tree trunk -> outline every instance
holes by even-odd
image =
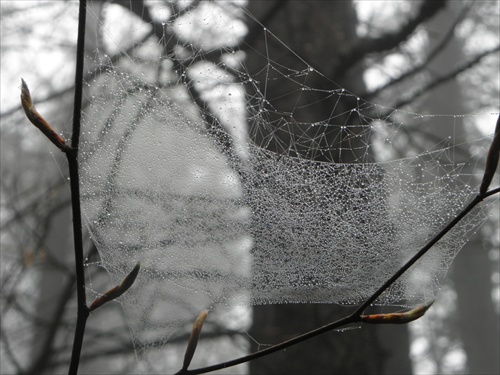
[[[255,374],[319,374],[326,373],[349,374],[411,373],[408,351],[408,336],[406,327],[398,327],[396,337],[394,327],[372,327],[341,333],[334,332],[320,336],[308,342],[250,363],[250,373]],[[365,91],[361,67],[354,67],[344,76],[336,78],[334,68],[338,56],[352,45],[356,39],[356,14],[351,1],[339,1],[331,2],[315,1],[301,2],[251,1],[248,8],[250,12],[298,55],[327,77],[353,93]],[[282,66],[300,71],[308,67],[289,51],[280,47],[271,37],[264,43],[253,40],[247,56],[247,65],[251,75],[265,71],[260,83],[266,83],[266,98],[280,114],[291,113],[296,122],[309,123],[327,121],[347,109],[356,108],[356,97],[343,97],[344,104],[336,106],[333,99],[327,100],[322,92],[312,91],[301,92],[295,97],[289,94],[298,88],[285,84],[283,80],[272,81],[274,71],[264,69],[269,61],[274,67]],[[345,316],[351,310],[335,305],[303,304],[255,306],[253,312],[253,325],[249,333],[258,343],[265,344],[275,343]],[[249,131],[254,142],[273,151],[320,161],[356,162],[361,160],[367,151],[361,146],[361,154],[351,151],[333,155],[310,155],[308,147],[288,149],[281,146],[293,143],[294,132],[286,133],[273,132],[274,143],[269,141],[270,137],[259,128],[257,132]],[[337,89],[334,83],[318,75],[310,74],[303,84],[314,88]],[[329,128],[347,121],[347,117],[336,117],[334,124],[328,123]],[[332,145],[337,133],[330,131],[330,136],[322,141]],[[255,238],[254,251],[259,251],[259,238]],[[271,61],[261,59],[266,55]],[[259,349],[256,344],[251,350]],[[386,332],[391,338],[384,338]],[[297,124],[297,134],[301,130]],[[397,350],[397,355],[393,354],[392,350]],[[382,340],[386,341],[385,345],[380,344]],[[356,119],[349,119],[352,124]]]

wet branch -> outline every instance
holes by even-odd
[[[79,7],[79,15],[77,48],[75,82],[75,92],[73,122],[73,129],[71,141],[71,151],[66,153],[69,165],[70,184],[71,192],[71,201],[73,220],[75,263],[77,291],[77,320],[74,337],[71,360],[69,370],[69,374],[77,374],[87,319],[89,315],[89,311],[86,301],[83,246],[79,180],[78,157],[78,153],[81,125],[81,114],[83,90],[83,71],[86,16],[86,0],[80,0]]]

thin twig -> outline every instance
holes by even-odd
[[[151,30],[143,36],[140,40],[136,41],[133,45],[128,48],[124,50],[119,50],[118,52],[107,59],[106,62],[113,65],[117,63],[122,58],[129,55],[139,46],[144,44],[151,36],[155,35],[153,31]],[[72,85],[63,88],[58,91],[52,92],[46,95],[44,98],[36,100],[35,104],[37,105],[43,103],[59,98],[69,93],[73,90],[74,86]],[[106,71],[106,66],[100,65],[93,70],[89,73],[84,76],[83,81],[85,82],[89,82],[99,77],[102,73]],[[4,112],[0,112],[0,119],[11,115],[18,112],[22,107],[20,104],[16,105],[16,106],[6,110]]]
[[[452,221],[435,236],[422,248],[408,261],[369,298],[362,304],[356,310],[352,315],[356,315],[360,314],[368,307],[401,276],[433,246],[445,235],[453,228],[475,207],[485,198],[483,196],[477,195]]]
[[[482,196],[476,196],[470,204],[465,208],[444,228],[412,258],[385,283],[369,298],[351,314],[341,319],[323,326],[311,331],[265,349],[236,359],[206,367],[190,370],[182,370],[177,373],[179,375],[190,375],[206,373],[237,365],[248,362],[287,348],[322,334],[350,324],[360,322],[362,312],[370,305],[391,285],[408,269],[419,259],[440,239],[445,235],[463,218],[484,199],[495,194],[500,193],[500,188],[496,188],[489,191]]]
[[[84,274],[83,240],[82,231],[80,196],[78,162],[78,152],[81,124],[81,110],[83,90],[83,77],[84,49],[86,17],[86,0],[80,0],[76,64],[75,83],[75,93],[73,123],[73,131],[71,141],[71,150],[66,153],[69,165],[73,221],[75,264],[77,288],[77,320],[69,370],[69,374],[77,374],[85,329],[87,319],[89,315],[89,310],[86,303],[85,281]]]
[[[426,68],[433,59],[443,51],[453,37],[457,26],[462,22],[474,3],[471,2],[464,7],[444,36],[440,41],[429,53],[423,62],[416,66],[415,66],[410,70],[405,72],[381,86],[372,91],[363,94],[359,94],[359,96],[368,101],[370,101],[379,94],[387,89],[411,76],[415,75]]]
[[[190,375],[206,373],[248,362],[287,348],[319,335],[350,324],[360,322],[362,312],[369,306],[391,285],[438,241],[445,235],[464,217],[485,198],[495,194],[500,193],[500,187],[487,192],[484,196],[476,196],[471,203],[458,214],[455,219],[444,228],[412,258],[385,283],[369,298],[351,314],[341,319],[326,325],[260,351],[229,361],[206,367],[190,370],[181,370],[176,374],[183,375]]]

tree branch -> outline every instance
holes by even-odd
[[[243,172],[240,159],[234,151],[234,143],[232,138],[218,119],[212,113],[208,108],[208,104],[196,91],[192,82],[189,82],[186,63],[193,63],[199,60],[208,61],[217,65],[220,62],[221,52],[215,49],[214,51],[206,53],[201,53],[193,51],[193,58],[189,58],[184,61],[177,59],[172,59],[173,65],[172,71],[178,71],[179,76],[192,99],[197,105],[204,120],[209,135],[214,141],[214,145],[222,154],[226,156],[230,167],[243,178]],[[161,40],[166,41],[164,48],[166,56],[175,56],[175,48],[178,43],[178,39],[166,27],[152,19],[148,7],[143,0],[135,1],[131,5],[129,0],[114,0],[115,3],[124,7],[145,21],[151,24],[154,34]],[[189,10],[193,9],[200,4],[197,0],[190,5]],[[175,14],[172,20],[184,14],[187,10],[183,8],[182,12]]]
[[[86,299],[84,267],[83,244],[80,195],[78,161],[78,153],[81,123],[81,116],[83,89],[84,47],[85,39],[86,13],[86,0],[80,0],[79,7],[79,15],[77,48],[75,82],[75,92],[73,122],[73,131],[71,139],[71,150],[66,153],[69,165],[71,195],[73,220],[75,263],[77,290],[77,320],[72,351],[72,355],[69,370],[69,374],[77,374],[79,363],[85,329],[87,319],[89,315],[89,310],[87,306]]]
[[[500,192],[500,187],[487,192],[483,195],[477,195],[455,218],[421,249],[403,266],[361,305],[352,313],[341,319],[283,342],[257,352],[232,360],[214,365],[192,370],[181,370],[176,375],[190,375],[207,373],[248,362],[267,355],[277,352],[305,341],[322,334],[353,323],[361,322],[361,313],[368,307],[404,273],[444,236],[475,207],[484,199]]]
[[[417,27],[431,18],[446,5],[447,0],[425,0],[422,4],[417,14],[404,25],[395,32],[387,33],[377,38],[368,38],[362,39],[342,56],[340,56],[337,66],[334,70],[333,77],[343,76],[347,71],[369,54],[374,53],[378,53],[390,50],[394,48],[404,41],[407,40]]]
[[[461,73],[471,68],[480,62],[483,58],[488,56],[496,52],[500,51],[500,45],[485,51],[476,56],[472,59],[466,63],[451,71],[447,74],[427,83],[411,94],[411,95],[404,98],[392,105],[393,109],[397,109],[409,104],[421,96],[438,86],[445,83],[450,80],[454,78]]]
[[[385,84],[370,92],[359,95],[366,100],[371,100],[380,93],[388,88],[421,71],[437,56],[441,53],[453,37],[456,28],[465,18],[465,17],[471,8],[473,3],[470,3],[464,7],[442,39],[429,53],[421,64],[393,79]]]

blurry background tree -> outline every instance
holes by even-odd
[[[40,135],[27,126],[17,101],[20,76],[32,84],[38,109],[67,135],[71,111],[77,7],[73,1],[46,1],[32,2],[2,1],[2,36],[1,211],[1,373],[53,373],[66,371],[71,348],[75,307],[68,190],[65,161]],[[362,1],[252,1],[247,4],[249,12],[301,57],[331,80],[365,99],[393,108],[402,108],[418,113],[458,114],[499,112],[499,6],[498,2],[426,1],[383,2],[381,8]],[[415,323],[410,339],[406,327],[380,327],[325,335],[306,344],[251,363],[250,373],[408,373],[415,372],[438,373],[499,373],[499,333],[498,215],[494,212],[491,220],[458,256],[455,269],[431,321]],[[201,2],[147,1],[90,1],[86,45],[89,57],[99,50],[118,63],[127,51],[150,40],[158,55],[172,55],[181,38],[157,19],[154,13],[162,3],[177,17],[199,6]],[[81,373],[122,373],[134,368],[135,358],[127,326],[118,304],[111,304],[92,316],[86,333]],[[332,305],[297,305],[253,306],[253,325],[248,334],[229,331],[235,346],[253,337],[260,343],[276,342],[342,316],[345,310]],[[248,71],[258,77],[271,54],[273,62],[294,70],[293,60],[272,43],[264,44],[255,35],[262,32],[262,26],[249,23],[248,32],[239,45],[245,52]],[[298,101],[276,99],[271,103],[280,113],[293,112],[296,119],[309,123],[333,117],[331,103],[322,99],[298,112]],[[427,136],[446,138],[446,131],[465,132],[464,137],[477,137],[481,130],[469,118],[450,129],[415,129],[413,136],[417,141],[402,153],[425,149]],[[89,239],[87,260],[89,286],[94,290],[107,290],[107,276],[100,267],[97,251]],[[122,29],[139,25],[146,31],[133,35],[141,40],[115,40],[109,44],[107,27],[115,12],[122,15]],[[292,89],[266,78],[266,98],[278,98]],[[306,83],[317,88],[331,89],[329,80]],[[229,333],[225,327],[211,333],[214,337]],[[90,59],[88,72],[94,68]],[[276,145],[267,145],[276,152]]]

